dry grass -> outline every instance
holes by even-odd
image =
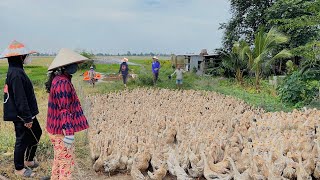
[[[41,138],[37,155],[37,160],[41,162],[41,167],[36,170],[37,173],[42,176],[50,173],[51,162],[53,155],[51,144],[48,135],[45,131],[45,124],[47,108],[47,95],[44,90],[37,90],[36,93],[40,114],[37,117],[42,128],[43,134]],[[0,170],[0,174],[10,179],[18,179],[18,177],[14,175],[13,170],[14,172],[13,153],[14,149],[15,137],[14,127],[12,122],[6,122],[2,120],[3,114],[2,105],[0,111],[1,120],[0,121],[0,128],[1,130],[0,135],[1,139],[6,139],[0,142],[1,143],[0,150],[0,166],[2,167]]]

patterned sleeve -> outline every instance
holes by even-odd
[[[71,112],[71,107],[73,103],[74,99],[73,100],[74,97],[72,89],[73,89],[71,83],[67,81],[60,81],[57,87],[56,94],[57,99],[58,97],[58,105],[60,110],[61,124],[63,130],[65,130],[65,135],[74,135],[74,133],[73,120]]]

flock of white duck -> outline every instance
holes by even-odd
[[[88,97],[91,103],[92,111],[89,118],[91,127],[88,134],[94,171],[102,171],[109,174],[123,171],[130,172],[133,179],[150,179],[159,180],[169,175],[174,176],[179,180],[183,180],[203,178],[210,179],[233,179],[237,180],[262,179],[296,179],[301,180],[320,179],[320,152],[319,137],[320,111],[315,109],[305,109],[301,111],[295,110],[289,113],[279,112],[270,112],[266,113],[261,109],[254,109],[242,101],[212,92],[188,90],[184,91],[177,91],[162,89],[136,89],[102,95],[97,95]]]

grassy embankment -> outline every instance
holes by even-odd
[[[256,107],[261,107],[269,111],[291,111],[292,107],[283,105],[276,96],[276,91],[263,80],[261,92],[257,93],[251,81],[247,80],[244,86],[240,86],[232,80],[223,78],[213,77],[199,77],[192,73],[186,73],[184,76],[184,85],[183,89],[192,89],[214,91],[233,96],[246,101],[247,103]],[[43,129],[43,135],[40,142],[37,157],[42,164],[41,168],[38,171],[40,175],[50,174],[51,164],[53,153],[50,141],[48,135],[45,131],[45,122],[47,110],[47,94],[44,89],[44,84],[46,77],[47,68],[53,58],[36,58],[31,64],[25,67],[25,71],[33,82],[37,98],[40,111],[38,118]],[[2,119],[3,108],[1,105],[0,110],[0,140],[0,167],[0,174],[15,180],[17,177],[13,175],[13,152],[15,139],[13,125],[11,122],[4,122]],[[83,100],[84,96],[88,94],[101,93],[123,90],[124,88],[121,80],[115,81],[109,81],[98,83],[95,88],[91,88],[88,83],[82,81],[82,72],[78,72],[73,78],[73,82],[78,92],[79,97]],[[139,78],[128,81],[128,88],[131,89],[142,86],[154,88],[152,84],[151,61],[146,58],[142,60],[131,59],[130,61],[139,65],[136,66],[130,65],[131,73],[138,74]],[[86,132],[76,134],[76,154],[78,158],[77,165],[79,169],[85,169],[91,166],[86,138]],[[174,72],[169,61],[161,61],[162,66],[158,83],[155,88],[163,88],[175,89],[175,78],[169,80],[167,76]],[[101,64],[97,64],[96,71],[108,74],[118,73],[119,65]],[[7,69],[7,63],[4,61],[0,61],[0,83],[3,87]],[[80,178],[83,172],[78,170],[78,175]],[[0,94],[4,93],[1,87]],[[3,96],[1,95],[0,99],[3,100]]]

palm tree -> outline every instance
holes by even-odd
[[[274,60],[283,58],[287,58],[292,56],[290,52],[289,51],[284,49],[275,55],[274,56],[274,51],[278,45],[288,42],[289,38],[283,34],[279,32],[276,28],[271,28],[269,32],[267,33],[264,32],[264,28],[260,28],[259,32],[256,34],[253,47],[251,50],[248,46],[244,48],[247,55],[249,59],[248,64],[249,68],[254,71],[255,75],[255,82],[256,88],[258,88],[262,77],[263,68],[270,67],[269,65],[274,62]]]
[[[240,41],[235,43],[233,46],[232,51],[229,53],[223,53],[223,63],[222,61],[223,66],[235,73],[235,77],[238,83],[239,82],[241,85],[243,81],[243,73],[246,69],[247,63],[247,59],[248,59],[246,55],[247,53],[247,49],[248,45],[244,40],[240,40]]]

